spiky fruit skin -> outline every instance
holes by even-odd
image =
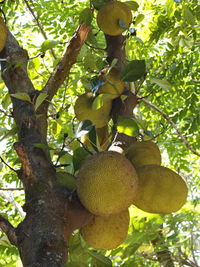
[[[78,96],[77,100],[76,100],[74,108],[75,114],[78,120],[81,121],[85,120],[89,120],[98,128],[100,128],[106,125],[108,125],[107,124],[109,120],[109,115],[111,108],[112,103],[111,101],[107,101],[101,108],[94,110],[96,109],[92,109],[92,104],[94,100],[94,97],[92,93],[85,93],[85,94]]]
[[[165,214],[175,212],[179,210],[183,206],[186,201],[188,191],[186,183],[181,176],[176,173],[168,168],[162,166],[154,165],[145,165],[137,168],[137,172],[139,180],[138,192],[133,202],[133,204],[142,210],[147,212],[154,213],[158,213]]]
[[[0,17],[0,51],[2,51],[5,46],[7,39],[8,35],[8,31],[5,23],[4,22],[3,18]]]
[[[126,210],[116,215],[105,216],[107,217],[98,216],[94,216],[92,220],[86,225],[81,229],[81,234],[86,243],[92,247],[96,249],[103,249],[108,250],[113,249],[117,247],[122,243],[123,243],[127,235],[129,224],[129,212],[130,211]]]
[[[150,164],[160,165],[161,163],[161,156],[160,151],[157,145],[151,141],[143,141],[141,142],[136,142],[131,145],[126,152],[126,157],[130,160],[134,167],[139,167],[143,165],[152,165]]]
[[[112,68],[108,73],[108,69],[104,68],[106,69],[103,69],[100,76],[99,76],[104,82],[104,84],[98,89],[97,93],[100,94],[109,94],[111,99],[114,99],[118,97],[124,92],[125,88],[125,84],[120,79],[120,74],[118,70],[114,68]]]
[[[105,4],[99,11],[97,17],[97,23],[99,27],[104,33],[112,36],[116,36],[122,34],[125,30],[126,29],[122,29],[119,25],[119,20],[121,19],[127,27],[131,24],[132,16],[130,8],[124,3],[116,1],[115,1]]]
[[[93,155],[86,159],[81,167],[77,176],[77,193],[80,200],[87,210],[96,215],[105,216],[118,213],[122,211],[127,209],[133,201],[133,199],[136,194],[138,182],[138,178],[135,170],[131,163],[122,155],[116,152],[110,151],[104,151]]]

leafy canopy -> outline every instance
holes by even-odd
[[[199,57],[198,37],[199,23],[197,15],[199,11],[198,1],[176,0],[155,0],[145,1],[127,2],[132,8],[134,16],[134,21],[125,46],[128,59],[125,74],[121,76],[126,81],[132,81],[132,90],[142,98],[134,112],[136,120],[123,120],[118,124],[119,131],[137,134],[142,132],[144,139],[148,140],[155,136],[162,151],[164,165],[181,173],[187,181],[190,189],[190,193],[187,204],[177,213],[163,216],[145,213],[131,206],[131,221],[128,238],[121,246],[112,251],[95,251],[87,246],[81,238],[78,232],[74,233],[69,244],[69,262],[67,266],[156,266],[160,266],[155,260],[155,250],[151,242],[156,236],[162,224],[164,234],[163,239],[158,250],[165,246],[170,247],[175,262],[182,260],[197,263],[198,254],[197,241],[199,233],[197,229],[199,212],[198,193],[199,183],[198,179],[199,163],[197,156],[190,151],[172,126],[162,115],[142,100],[144,98],[157,107],[178,127],[190,146],[196,151],[200,148],[200,137],[199,133],[200,117],[198,73]],[[43,1],[14,1],[8,0],[3,2],[1,6],[5,14],[9,28],[19,42],[29,53],[28,73],[36,89],[41,90],[48,79],[49,75],[53,70],[79,23],[83,21],[92,26],[92,33],[80,52],[78,60],[71,70],[70,75],[58,91],[51,103],[48,119],[49,126],[48,133],[48,146],[54,163],[69,164],[63,170],[73,173],[87,154],[77,140],[75,131],[78,127],[78,123],[74,118],[73,106],[76,96],[90,90],[92,86],[91,77],[95,77],[98,72],[102,69],[106,62],[105,41],[103,33],[99,31],[95,21],[96,11],[90,8],[89,1]],[[11,115],[12,109],[10,97],[3,81],[0,78],[0,110],[1,116],[0,125],[1,157],[12,168],[17,169],[21,166],[11,145],[17,140],[17,129]],[[6,215],[15,227],[22,219],[22,212],[16,203],[23,205],[24,201],[24,196],[21,190],[9,191],[0,191],[0,212]],[[0,234],[0,266],[21,266],[17,250],[11,246],[5,236]],[[1,175],[0,188],[10,187],[21,188],[22,186],[15,173],[6,165],[2,162],[0,166]],[[47,96],[41,94],[35,105],[36,110]],[[131,73],[132,68],[138,60],[142,67],[135,72]],[[19,94],[13,96],[28,101],[28,96]],[[145,82],[139,78],[147,71]],[[103,1],[93,1],[98,6]],[[65,149],[61,149],[64,141]]]

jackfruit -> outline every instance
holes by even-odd
[[[5,46],[7,39],[8,35],[8,31],[5,23],[4,22],[3,18],[0,17],[0,51],[2,51]]]
[[[131,23],[132,17],[131,9],[124,3],[117,1],[113,1],[106,4],[98,11],[97,18],[97,23],[99,27],[104,33],[112,36],[116,36],[122,34],[125,30],[125,29],[129,27]],[[127,26],[125,27],[120,27],[120,20],[122,24],[123,22],[123,26]]]
[[[108,250],[113,249],[117,247],[122,243],[123,243],[127,235],[129,224],[129,213],[128,209],[118,214],[102,217],[104,216],[94,216],[93,218],[88,224],[81,228],[81,234],[86,243],[92,247],[96,249],[104,249]]]
[[[134,167],[136,167],[136,168],[143,165],[152,165],[150,164],[160,165],[161,163],[161,156],[160,151],[157,145],[151,141],[144,141],[140,142],[135,142],[130,146],[126,152],[126,157],[130,160]]]
[[[109,68],[106,68],[102,70],[100,76],[98,77],[104,81],[104,84],[98,89],[97,94],[109,94],[111,99],[114,99],[118,97],[122,94],[125,89],[125,83],[120,80],[120,73],[116,68],[112,68],[109,72],[108,69]]]
[[[98,109],[92,109],[92,104],[95,98],[93,94],[91,93],[86,93],[84,94],[79,96],[76,101],[75,104],[74,108],[75,114],[78,120],[81,121],[85,120],[89,120],[98,128],[100,128],[106,125],[108,125],[107,124],[109,120],[109,116],[111,108],[112,103],[111,100],[104,103],[105,104]]]
[[[92,213],[96,215],[105,216],[118,213],[128,208],[132,202],[137,190],[138,180],[136,172],[134,168],[130,162],[122,155],[116,152],[110,151],[104,151],[93,155],[86,159],[82,165],[77,176],[77,193],[79,198],[83,205],[87,209]]]
[[[139,180],[139,185],[137,194],[134,199],[133,204],[140,209],[147,212],[154,213],[170,213],[178,211],[182,207],[186,201],[188,189],[185,181],[180,175],[166,167],[155,165],[147,165],[136,168]]]

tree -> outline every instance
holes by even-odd
[[[2,97],[0,131],[3,146],[1,158],[1,186],[0,191],[1,203],[0,227],[2,231],[0,246],[2,258],[0,262],[2,266],[20,266],[18,254],[24,266],[90,266],[198,266],[197,236],[198,178],[199,135],[198,70],[199,55],[197,37],[198,24],[197,17],[199,8],[197,1],[177,1],[173,0],[159,1],[128,1],[134,20],[130,29],[121,35],[115,36],[105,35],[99,30],[95,19],[99,6],[106,1],[67,1],[15,1],[7,0],[1,3],[2,14],[6,20],[9,33],[6,45],[0,53],[1,73],[0,89]],[[76,173],[85,157],[90,153],[98,152],[95,128],[90,124],[80,124],[75,118],[73,107],[78,95],[99,86],[98,73],[107,65],[118,68],[128,82],[128,93],[124,94],[112,101],[111,121],[108,126],[112,143],[121,143],[128,145],[136,139],[153,139],[157,141],[162,152],[163,163],[186,178],[190,193],[186,204],[178,213],[165,215],[145,213],[134,207],[130,207],[131,221],[128,238],[121,246],[111,251],[100,251],[90,248],[80,236],[78,230],[89,221],[92,215],[82,206],[75,192],[58,185],[56,172],[61,171]],[[91,150],[86,147],[81,140],[81,134],[89,132],[91,141],[95,144]],[[94,109],[102,106],[107,97],[97,97]],[[122,20],[120,27],[125,28]]]

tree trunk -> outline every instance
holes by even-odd
[[[76,196],[57,184],[56,175],[56,171],[50,159],[49,151],[37,145],[46,145],[46,129],[47,125],[46,116],[47,113],[45,109],[43,115],[43,120],[37,120],[34,108],[34,100],[38,93],[34,88],[27,74],[27,68],[28,56],[26,51],[20,47],[13,36],[9,33],[7,44],[3,51],[0,53],[0,57],[7,60],[1,62],[2,77],[10,93],[13,105],[13,117],[18,128],[18,142],[13,145],[23,166],[18,174],[23,183],[25,192],[25,202],[24,209],[26,216],[23,222],[19,224],[15,230],[16,241],[12,242],[18,247],[23,266],[28,267],[62,266],[66,263],[67,257],[67,242],[73,230],[81,227],[91,218],[91,214],[81,205]],[[32,103],[11,96],[17,93],[23,93],[30,97]],[[8,228],[9,226],[12,232],[14,228],[10,227],[8,222],[3,225]]]

